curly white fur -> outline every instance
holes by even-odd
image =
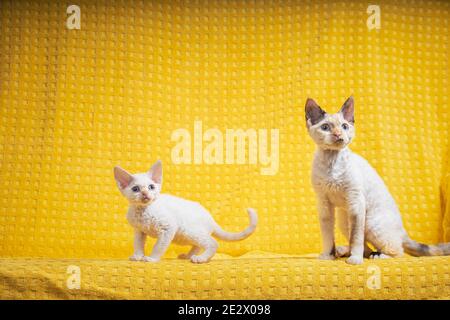
[[[183,245],[191,245],[192,249],[188,253],[180,255],[180,259],[189,259],[195,263],[203,263],[209,261],[216,252],[218,245],[215,239],[211,235],[223,240],[234,241],[245,239],[255,231],[257,222],[257,213],[252,209],[248,209],[250,224],[244,231],[237,233],[226,232],[217,224],[207,210],[199,203],[166,194],[160,194],[162,183],[162,164],[158,160],[148,172],[134,175],[130,174],[120,167],[114,167],[114,174],[120,191],[128,200],[130,204],[127,216],[128,221],[135,230],[134,241],[134,253],[129,260],[155,262],[159,261],[167,249],[171,242]],[[158,238],[151,253],[148,257],[144,253],[145,242],[147,236]]]

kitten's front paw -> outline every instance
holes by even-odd
[[[128,260],[133,261],[142,261],[144,257],[144,255],[134,254],[128,258],[130,259]]]
[[[346,261],[346,263],[354,265],[358,265],[363,263],[363,256],[361,256],[351,255]]]
[[[148,256],[144,256],[142,260],[142,261],[147,262],[151,262],[156,263],[154,262],[158,262],[161,260],[158,258],[156,258]]]
[[[336,256],[340,258],[343,257],[348,257],[350,254],[350,250],[348,246],[337,246],[336,249]]]
[[[205,263],[209,261],[209,259],[205,258],[200,255],[195,255],[190,258],[191,262],[196,263]]]
[[[320,260],[334,260],[337,258],[333,255],[328,253],[323,253],[318,256],[319,261]]]

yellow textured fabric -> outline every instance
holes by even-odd
[[[352,268],[341,261],[328,263],[296,256],[320,252],[320,236],[313,193],[309,180],[314,146],[305,132],[303,106],[308,95],[328,109],[337,110],[350,93],[355,96],[357,135],[351,147],[375,165],[397,201],[410,236],[417,240],[431,244],[449,238],[448,186],[444,188],[449,160],[450,113],[449,98],[449,27],[450,5],[447,1],[377,1],[381,9],[381,29],[367,29],[367,1],[77,1],[81,11],[81,30],[66,29],[67,2],[41,1],[4,1],[0,2],[0,177],[3,183],[0,194],[0,298],[133,298],[403,298],[449,298],[450,275],[448,258],[412,258],[375,262],[382,270],[384,290],[370,291],[365,287],[367,265]],[[257,232],[244,242],[220,243],[219,253],[227,256],[204,266],[195,266],[183,261],[168,260],[154,266],[125,262],[132,250],[132,231],[125,219],[126,203],[117,190],[111,170],[117,164],[133,172],[146,170],[159,157],[164,163],[164,191],[203,203],[226,230],[241,230],[247,223],[245,207],[256,207],[260,218]],[[193,137],[195,120],[224,134],[227,129],[279,129],[279,165],[275,175],[262,175],[260,164],[194,164],[177,164],[172,160],[173,132],[186,127]],[[82,290],[74,292],[63,288],[67,264],[79,265],[83,273]],[[166,257],[171,258],[188,249],[172,245]],[[294,257],[279,257],[272,254],[288,254]]]
[[[437,257],[420,259],[408,258],[368,261],[365,265],[351,266],[342,261],[319,261],[314,257],[280,256],[258,252],[237,258],[216,257],[209,264],[197,265],[172,259],[166,259],[160,264],[137,263],[121,260],[33,259],[0,259],[0,291],[3,299],[129,299],[234,299],[238,298],[245,299],[450,299],[450,288],[448,281],[450,274],[450,259]],[[69,289],[67,283],[69,279],[67,270],[74,265],[80,268],[81,285],[79,289]],[[376,268],[380,275],[379,287],[371,287],[370,276],[374,274],[372,268]]]
[[[450,168],[449,166],[449,171],[444,178],[442,189],[442,197],[443,195],[442,204],[442,209],[444,213],[443,229],[444,235],[443,237],[445,242],[450,242]]]

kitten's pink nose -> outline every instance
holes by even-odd
[[[337,141],[343,141],[342,134],[341,132],[333,132],[333,137],[337,143]]]

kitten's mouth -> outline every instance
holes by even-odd
[[[347,143],[343,140],[345,139],[339,138],[341,139],[338,139],[331,141],[327,143],[326,144],[325,148],[328,148],[332,150],[339,150],[345,147]]]
[[[152,199],[147,197],[143,198],[141,198],[141,201],[144,203],[148,203],[152,201]]]

